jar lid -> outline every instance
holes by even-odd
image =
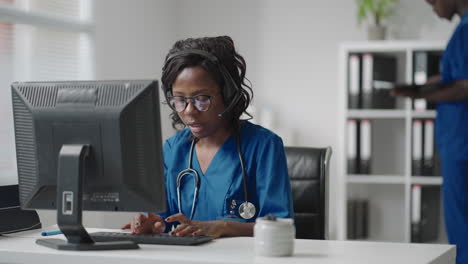
[[[276,216],[272,215],[269,214],[268,216],[262,217],[256,219],[256,223],[272,224],[279,225],[292,225],[294,224],[294,220],[291,218],[277,218]]]

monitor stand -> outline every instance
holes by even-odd
[[[78,145],[63,145],[60,151],[58,159],[57,200],[57,223],[59,228],[68,240],[56,239],[40,239],[36,240],[37,244],[60,250],[102,250],[125,249],[138,249],[139,245],[131,241],[94,242],[82,224],[82,201],[83,179],[86,172],[86,161],[89,157],[90,145]]]

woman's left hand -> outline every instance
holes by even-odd
[[[176,222],[181,222],[175,229],[170,232],[170,235],[177,236],[209,236],[217,238],[223,236],[225,227],[225,221],[220,220],[216,221],[193,221],[189,219],[184,215],[180,213],[169,216],[164,220],[169,223]]]

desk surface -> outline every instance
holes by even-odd
[[[455,247],[451,245],[393,243],[375,242],[340,241],[309,240],[295,239],[295,248],[293,256],[272,258],[255,256],[254,247],[254,239],[249,237],[226,238],[218,239],[203,245],[193,246],[141,245],[139,250],[94,251],[59,251],[36,245],[34,240],[40,237],[40,231],[29,231],[0,237],[0,263],[64,263],[68,264],[83,263],[89,264],[94,263],[134,263],[143,264],[166,263],[170,264],[187,263],[266,263],[270,264],[279,263],[364,263],[455,263]],[[100,231],[104,230],[89,228],[90,232]],[[64,237],[60,235],[53,238]]]

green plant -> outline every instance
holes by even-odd
[[[393,7],[398,0],[357,0],[358,8],[358,23],[360,24],[369,16],[373,17],[375,25],[380,26],[383,19],[387,18],[393,14]]]

